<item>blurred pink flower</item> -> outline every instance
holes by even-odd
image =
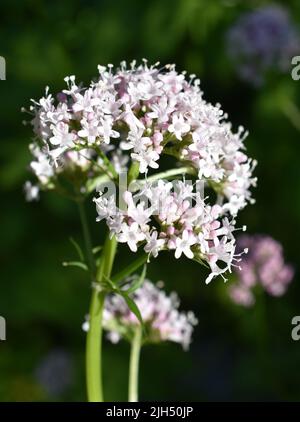
[[[238,277],[238,282],[231,286],[229,290],[229,295],[234,302],[245,306],[250,306],[255,303],[255,298],[252,290],[256,285],[260,285],[267,293],[273,296],[280,296],[284,294],[294,275],[294,270],[292,266],[284,262],[283,249],[281,244],[269,236],[261,235],[241,235],[237,241],[237,249],[243,250],[248,249],[249,253],[243,256],[240,263],[240,268],[236,268],[235,272]]]

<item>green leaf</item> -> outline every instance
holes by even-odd
[[[64,262],[61,264],[65,267],[69,267],[71,266],[80,268],[85,271],[88,271],[88,267],[85,263],[78,261],[72,261],[68,262]]]
[[[87,192],[89,193],[93,192],[96,188],[98,188],[104,183],[105,183],[111,179],[106,175],[101,174],[101,175],[95,178],[90,178],[87,182]]]
[[[139,166],[140,168],[139,162],[135,161],[131,164],[128,174],[128,183],[129,185],[132,181],[136,180],[139,174]]]
[[[144,331],[145,329],[142,317],[140,311],[138,307],[132,298],[128,295],[127,291],[125,291],[121,290],[115,282],[104,275],[105,280],[111,288],[114,293],[121,295],[124,299],[127,305],[131,311],[137,318],[141,324],[143,328]],[[145,274],[145,269],[143,269],[142,275]],[[141,276],[139,279],[143,278]]]
[[[95,149],[98,154],[99,154],[103,161],[107,169],[111,174],[114,179],[118,179],[118,174],[115,169],[113,165],[105,153],[98,147],[95,148]]]
[[[108,277],[104,275],[103,276],[103,277],[106,282],[110,287],[112,291],[117,293],[121,294],[121,290],[119,289],[118,285],[117,285]]]
[[[204,261],[199,258],[193,258],[192,260],[202,265],[207,268],[210,268],[209,265],[204,262]]]
[[[144,266],[141,274],[139,278],[138,276],[137,278],[132,284],[126,291],[127,294],[130,294],[136,291],[143,283],[146,275],[147,265],[145,264]]]
[[[95,258],[96,269],[97,268],[99,268],[101,264],[101,258],[102,260],[101,254],[99,257]]]
[[[130,275],[135,271],[148,260],[148,255],[146,254],[144,255],[143,255],[138,258],[133,262],[118,273],[112,277],[112,281],[116,284],[123,280],[128,276]]]
[[[181,176],[181,177],[186,174],[195,175],[195,171],[193,168],[189,167],[179,167],[181,168],[170,169],[172,170],[165,171],[158,173],[153,174],[155,175],[150,176],[146,179],[142,179],[142,180],[138,179],[137,182],[142,184],[142,186],[149,182],[152,182],[163,179],[173,178],[176,176]],[[137,188],[139,188],[139,185],[137,185]]]
[[[93,254],[95,255],[103,249],[103,246],[100,245],[95,247],[92,249]]]
[[[126,303],[130,310],[137,318],[143,327],[144,327],[144,325],[142,317],[139,309],[134,300],[129,297],[126,292],[122,291],[120,291],[120,293],[126,302]]]
[[[79,257],[80,261],[84,261],[84,255],[80,246],[71,236],[70,239],[69,239],[73,246],[74,246],[77,253]]]

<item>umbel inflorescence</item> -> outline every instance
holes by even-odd
[[[124,199],[127,205],[126,211],[116,209],[113,199],[111,203],[102,196],[96,199],[96,203],[99,219],[105,218],[112,235],[116,236],[117,240],[122,243],[127,243],[132,252],[136,252],[139,245],[144,245],[144,250],[150,256],[156,257],[161,250],[169,250],[174,251],[175,258],[180,258],[182,254],[201,263],[207,263],[212,271],[206,280],[207,284],[215,276],[230,270],[234,262],[239,260],[235,255],[234,220],[224,216],[224,210],[219,204],[209,205],[208,201],[202,198],[201,191],[193,192],[193,185],[179,180],[173,183],[160,180],[158,183],[148,184],[137,193],[133,195],[128,190],[124,194]]]
[[[141,191],[129,189],[122,196],[128,208],[122,211],[117,208],[117,196],[106,197],[99,186],[100,194],[96,201],[99,219],[105,219],[112,235],[116,235],[117,241],[127,243],[134,253],[141,244],[149,255],[156,257],[160,250],[173,249],[177,258],[182,254],[203,263],[207,263],[211,270],[208,280],[231,269],[235,250],[234,227],[236,214],[251,200],[250,187],[256,183],[252,173],[255,163],[245,155],[244,140],[246,134],[241,126],[235,134],[219,104],[215,106],[205,101],[197,79],[193,75],[187,78],[185,72],[178,73],[173,64],[160,69],[157,65],[149,66],[146,61],[138,66],[134,61],[128,68],[124,61],[119,68],[98,66],[99,77],[86,88],[77,84],[74,76],[66,78],[67,86],[55,99],[46,89],[46,96],[33,104],[31,108],[35,138],[30,148],[34,157],[30,167],[38,178],[41,189],[55,189],[64,192],[66,179],[76,188],[76,192],[85,195],[93,181],[103,174],[116,182],[119,173],[129,170],[129,180],[138,179],[144,182]],[[162,180],[164,175],[170,177],[176,175],[184,179],[176,185],[180,192],[175,193],[169,182]],[[37,191],[27,184],[27,196],[37,196]],[[202,186],[202,194],[193,190],[200,182]],[[186,180],[187,174],[191,180],[192,185]],[[169,171],[160,173],[167,166]]]

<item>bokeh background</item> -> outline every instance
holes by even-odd
[[[0,174],[1,202],[1,268],[0,313],[7,321],[7,341],[0,343],[0,401],[85,401],[84,355],[85,336],[80,327],[88,308],[90,289],[88,278],[78,269],[62,268],[61,261],[74,258],[74,250],[69,241],[70,236],[82,242],[76,209],[72,203],[51,193],[41,195],[40,201],[28,204],[24,200],[23,185],[28,176],[30,129],[22,124],[21,106],[29,106],[29,98],[39,98],[48,84],[54,92],[63,88],[65,75],[76,74],[78,79],[87,82],[97,74],[97,64],[113,63],[146,57],[150,62],[176,63],[178,69],[199,75],[206,99],[213,103],[220,102],[236,128],[240,123],[251,132],[246,142],[249,155],[259,160],[256,172],[259,181],[254,193],[257,203],[246,208],[239,217],[241,224],[247,224],[249,233],[267,233],[283,243],[286,258],[297,270],[286,295],[280,298],[266,296],[252,308],[246,309],[231,303],[222,279],[217,279],[207,287],[204,283],[205,271],[195,263],[162,254],[148,269],[148,276],[154,281],[164,279],[167,290],[177,290],[182,299],[182,308],[194,310],[199,320],[190,352],[184,352],[175,344],[148,346],[142,351],[140,396],[146,400],[300,400],[300,343],[291,339],[291,318],[300,314],[299,253],[300,213],[300,113],[300,83],[290,77],[291,68],[271,70],[262,81],[243,79],[238,64],[232,60],[228,46],[228,32],[241,16],[262,6],[280,4],[287,10],[295,27],[300,31],[300,8],[298,0],[287,0],[280,2],[240,0],[120,0],[10,1],[1,0],[0,53],[7,61],[7,81],[0,81],[1,103],[1,163]],[[125,342],[115,346],[105,342],[104,371],[107,400],[126,400],[129,347]],[[95,223],[95,209],[91,203],[89,213],[95,245],[103,236],[101,225]],[[128,251],[121,246],[116,263],[121,267],[129,257]]]

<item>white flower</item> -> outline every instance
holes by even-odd
[[[141,202],[137,205],[135,205],[133,200],[132,195],[130,192],[126,191],[124,194],[124,199],[128,206],[127,215],[132,219],[139,224],[140,227],[144,227],[150,220],[150,218],[149,218],[152,213],[152,209],[150,207],[146,208],[145,207],[145,202]]]
[[[174,133],[174,134],[178,140],[182,140],[182,135],[186,134],[190,129],[190,125],[184,121],[184,119],[182,115],[181,114],[179,115],[174,114],[172,118],[172,123],[173,124],[169,125],[168,130],[170,133]]]
[[[127,104],[125,108],[125,112],[123,113],[121,117],[122,117],[129,127],[131,132],[135,133],[139,133],[139,129],[144,130],[145,128],[144,124],[137,118],[133,112],[128,104]]]
[[[142,151],[139,153],[132,153],[132,158],[139,162],[140,166],[139,169],[140,173],[146,173],[146,172],[149,166],[150,167],[156,169],[160,166],[157,162],[158,158],[159,160],[159,154],[155,151],[150,149],[146,151]]]
[[[225,212],[229,211],[230,214],[234,216],[236,216],[239,210],[245,207],[246,203],[245,197],[242,195],[239,196],[235,194],[233,194],[230,198],[229,202],[226,202],[223,206],[224,213]]]
[[[46,185],[49,181],[50,178],[54,175],[54,171],[53,167],[50,163],[50,159],[47,153],[32,144],[30,148],[33,155],[35,157],[35,161],[32,161],[30,164],[31,169],[32,169],[39,180],[43,185]]]
[[[175,108],[176,102],[174,98],[169,98],[166,96],[162,96],[164,97],[160,97],[159,101],[150,105],[150,109],[153,110],[146,115],[152,119],[157,119],[158,123],[161,124],[168,122],[170,114],[175,110]]]
[[[85,119],[82,119],[81,123],[82,127],[82,129],[78,131],[78,136],[82,138],[86,138],[89,144],[93,144],[103,131],[98,121],[94,120],[87,121],[89,120]]]
[[[133,149],[135,153],[140,154],[144,152],[151,145],[152,145],[151,141],[149,137],[142,137],[141,134],[142,132],[138,130],[137,132],[129,132],[128,138],[128,142],[123,142],[122,141],[121,146],[123,150],[128,150]]]
[[[111,233],[110,232],[110,237],[111,237],[115,234],[117,234],[121,232],[124,219],[121,213],[116,213],[115,215],[111,216],[107,219],[107,224]]]
[[[86,91],[85,91],[83,95],[79,93],[75,93],[74,98],[73,111],[76,113],[84,111],[86,113],[90,113],[94,111],[94,106],[97,106],[100,102],[99,98],[93,98],[93,94],[92,91],[88,90]]]
[[[98,130],[99,135],[100,135],[105,143],[108,144],[110,143],[110,138],[117,138],[120,136],[119,132],[116,131],[112,129],[113,121],[109,116],[105,116],[107,117],[101,121],[101,124]]]
[[[196,243],[195,236],[191,233],[190,233],[186,230],[184,230],[181,238],[177,238],[176,241],[176,245],[175,258],[178,259],[183,254],[191,260],[194,256],[193,252],[191,251],[190,247]]]
[[[138,223],[135,222],[130,225],[128,225],[125,223],[122,224],[120,233],[117,236],[118,241],[122,243],[127,243],[129,247],[132,252],[136,252],[137,250],[137,243],[144,240],[145,239],[145,235],[141,230],[138,224]]]
[[[112,217],[110,216],[115,216],[116,212],[116,208],[115,199],[112,195],[108,198],[104,197],[100,191],[100,197],[98,198],[94,198],[93,201],[95,202],[98,215],[96,221],[101,221],[102,219],[106,219]]]
[[[163,249],[165,242],[165,240],[163,239],[158,239],[158,233],[157,231],[153,231],[151,235],[147,237],[147,243],[144,248],[145,252],[151,254],[155,259],[158,255],[159,251],[160,251]]]
[[[170,66],[170,71],[167,73],[158,75],[158,79],[162,81],[165,87],[167,87],[172,92],[175,94],[179,93],[182,89],[183,87],[184,79],[185,79],[183,74],[179,74],[174,70],[174,66]]]
[[[58,124],[56,125],[52,125],[51,128],[53,132],[53,136],[49,140],[52,145],[58,147],[56,148],[50,152],[50,154],[54,159],[58,158],[61,154],[69,148],[69,149],[74,147],[74,141],[76,140],[76,136],[73,132],[69,133],[69,125],[68,125],[63,122],[56,123]]]
[[[230,240],[232,241],[227,241],[227,238],[224,236],[219,242],[218,238],[214,239],[214,246],[210,248],[208,256],[208,262],[211,268],[211,273],[206,280],[206,285],[217,275],[222,275],[229,270],[231,273],[231,267],[234,256],[235,248],[235,239]],[[222,268],[217,265],[218,260],[225,264]],[[224,276],[222,277],[226,280]]]
[[[146,101],[152,99],[150,98],[156,97],[161,95],[163,91],[162,90],[163,83],[158,81],[156,81],[152,78],[144,79],[144,78],[137,82],[138,83],[129,82],[128,87],[128,93],[131,97],[131,101],[134,102],[138,101],[141,99]]]
[[[26,201],[30,202],[39,199],[39,187],[35,185],[31,185],[33,184],[29,181],[27,181],[24,186]]]

